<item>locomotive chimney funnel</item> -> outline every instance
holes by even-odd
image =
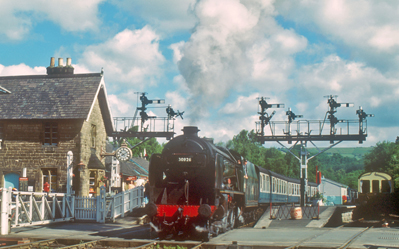
[[[198,136],[198,132],[201,131],[197,128],[199,127],[193,126],[185,126],[182,130],[185,136],[186,135],[191,135]]]

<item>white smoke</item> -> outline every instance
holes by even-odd
[[[189,103],[191,111],[199,118],[210,115],[207,110],[220,104],[234,91],[244,92],[249,89],[260,90],[266,94],[272,91],[281,91],[288,88],[292,84],[288,79],[289,73],[295,65],[291,55],[304,49],[307,44],[306,39],[297,35],[293,30],[285,30],[276,24],[274,19],[275,11],[271,1],[252,1],[224,0],[216,1],[204,0],[198,2],[193,11],[199,20],[191,37],[185,44],[174,47],[176,55],[176,48],[180,47],[178,66],[181,74],[184,78],[187,87],[190,91],[191,97]]]

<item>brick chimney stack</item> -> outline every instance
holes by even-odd
[[[50,75],[70,75],[74,73],[74,69],[71,64],[71,58],[67,58],[67,64],[65,67],[63,64],[63,58],[58,58],[58,65],[59,66],[55,67],[55,58],[53,57],[51,57],[50,61],[50,65],[51,66],[47,67],[47,74]]]

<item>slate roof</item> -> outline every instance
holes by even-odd
[[[102,74],[98,73],[91,73],[93,74],[49,75],[11,76],[0,77],[0,109],[0,119],[83,119],[87,119],[89,116],[96,98],[98,97],[107,132],[109,135],[113,130],[112,118],[107,100],[105,86],[103,79]]]
[[[119,162],[120,168],[120,173],[124,175],[125,176],[148,176],[149,166],[149,160],[148,162],[145,158],[135,157],[126,162],[121,161]],[[111,156],[107,156],[106,158],[105,156],[105,166],[107,171],[111,171],[112,162],[112,158]],[[106,144],[106,152],[112,152],[116,150],[118,148],[114,148],[112,144],[107,141]]]
[[[146,160],[142,158],[132,158],[131,160],[123,162],[120,162],[120,173],[121,173],[125,176],[148,176],[148,174],[149,162]]]
[[[99,169],[104,170],[106,169],[104,165],[98,158],[95,154],[91,154],[91,155],[89,159],[88,166],[87,164],[88,169]]]

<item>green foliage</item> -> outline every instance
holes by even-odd
[[[135,147],[134,146],[143,141],[138,138],[126,138],[127,142],[132,146],[135,148],[131,149],[132,151],[133,157],[139,157],[140,155],[145,156],[143,153],[144,153],[144,148],[146,151],[147,156],[148,154],[148,158],[150,158],[152,154],[157,153],[161,153],[163,149],[164,145],[160,145],[158,142],[156,138],[150,138],[150,139]],[[138,128],[139,127],[135,126],[128,130],[130,131],[137,132]]]
[[[142,154],[142,156],[146,156],[143,153],[145,147],[148,157],[150,158],[152,154],[157,153],[161,153],[163,149],[163,145],[160,145],[156,139],[157,138],[152,138],[147,141],[143,143],[132,149],[132,151],[133,157],[137,157],[141,155],[139,154]],[[128,141],[130,145],[134,146],[142,141],[143,140],[141,140],[137,138],[128,138],[127,141]]]
[[[288,157],[275,148],[265,148],[257,141],[255,132],[253,130],[249,132],[243,129],[238,135],[234,136],[232,140],[231,140],[226,143],[226,147],[235,151],[239,153],[248,160],[253,163],[259,166],[273,171],[277,173],[297,178],[299,178],[299,171],[298,162],[294,157],[293,161],[292,158]]]
[[[353,189],[357,189],[358,181],[358,176],[364,172],[364,164],[363,160],[352,157],[345,157],[340,154],[335,153],[332,156],[322,153],[315,158],[318,168],[322,173],[325,177],[334,181],[347,185]]]
[[[384,141],[378,143],[369,153],[365,155],[365,171],[378,171],[387,173],[391,175],[395,180],[395,186],[399,186],[399,144],[391,142]]]
[[[290,154],[275,148],[264,148],[256,139],[256,135],[254,131],[249,131],[243,130],[226,143],[226,147],[239,153],[248,160],[259,166],[290,177],[296,178],[300,178],[300,164],[297,158]],[[367,149],[353,148],[348,150],[355,154],[352,156],[343,156],[337,153],[330,154],[323,153],[308,161],[308,180],[312,182],[316,182],[316,165],[322,173],[324,177],[341,183],[349,186],[357,190],[357,180],[359,175],[364,172],[364,163],[361,154],[371,150]],[[290,151],[295,155],[299,156],[302,145],[297,145]],[[316,149],[311,151],[309,157],[319,152]],[[340,149],[341,153],[345,152],[345,149]]]
[[[353,158],[360,160],[363,160],[364,155],[370,152],[372,148],[370,147],[333,147],[323,152],[323,155],[329,156],[333,156],[334,154],[338,154],[344,157]],[[318,149],[313,147],[312,148],[308,148],[308,150],[311,154],[315,154],[318,153]],[[325,149],[323,148],[318,148],[321,150]]]

